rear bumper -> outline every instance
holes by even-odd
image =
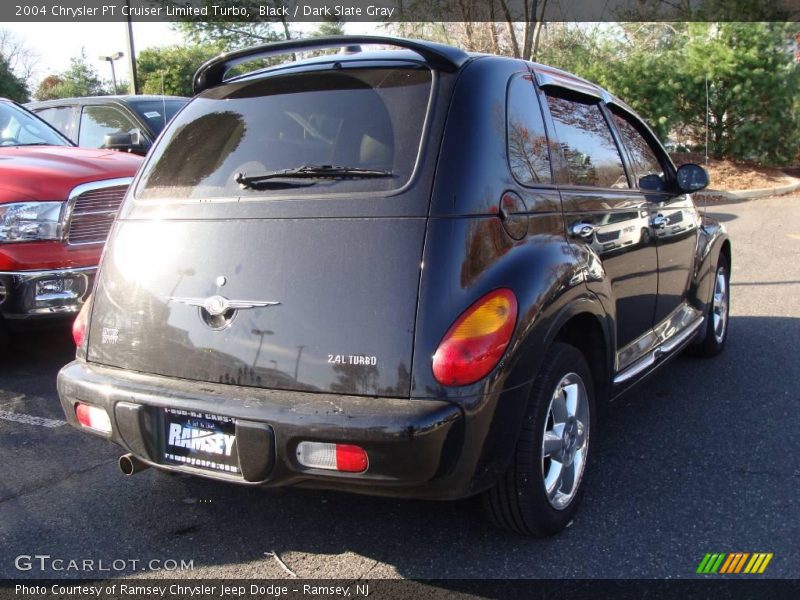
[[[83,267],[85,268],[6,272],[0,271],[0,315],[8,319],[25,319],[55,317],[77,313],[91,290],[97,267]]]
[[[75,427],[108,439],[151,466],[246,484],[276,486],[292,485],[337,489],[368,494],[425,498],[454,498],[469,495],[475,468],[474,455],[464,451],[465,417],[460,407],[447,401],[346,396],[330,394],[280,391],[189,381],[137,373],[76,361],[62,368],[58,378],[58,391],[67,420]],[[241,475],[206,470],[187,465],[164,464],[164,408],[226,416],[236,420],[236,437]],[[366,449],[369,457],[369,468],[361,474],[343,473],[305,467],[296,460],[296,447],[302,441],[354,444]],[[75,414],[75,402],[83,402],[105,408],[111,419],[112,431],[109,435],[98,434],[78,423]]]

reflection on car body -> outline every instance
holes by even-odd
[[[593,248],[600,254],[627,246],[642,243],[649,243],[650,235],[649,212],[643,211],[608,212],[598,224],[595,234]]]

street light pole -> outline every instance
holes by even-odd
[[[255,369],[259,359],[263,344],[264,336],[268,335],[272,335],[275,333],[270,330],[262,330],[255,328],[251,330],[252,334],[260,336],[260,339],[258,349],[253,361],[252,367]]]
[[[295,365],[294,374],[294,378],[297,383],[297,379],[298,381],[299,367],[300,361],[303,350],[305,347],[305,345],[301,345],[297,346],[298,350]]]
[[[126,0],[126,5],[128,9],[126,36],[129,64],[129,69],[131,76],[131,90],[134,95],[139,94],[139,89],[136,66],[136,58],[133,37],[132,21],[130,15],[130,0]]]
[[[118,93],[117,85],[115,73],[114,61],[110,60],[109,62],[111,67],[112,79],[114,94]]]
[[[118,60],[124,56],[124,52],[117,52],[109,56],[99,56],[98,59],[109,62],[111,67],[112,79],[114,94],[118,94],[114,62]]]

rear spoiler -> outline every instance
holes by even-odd
[[[429,66],[436,69],[450,72],[458,70],[470,58],[467,53],[459,49],[441,44],[431,42],[392,37],[361,35],[345,35],[291,40],[261,45],[223,54],[204,63],[194,75],[193,88],[195,94],[222,84],[226,72],[236,65],[258,58],[290,53],[303,50],[315,50],[335,48],[348,48],[362,44],[373,44],[386,45],[411,50],[424,59]]]

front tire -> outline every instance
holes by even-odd
[[[706,357],[714,357],[723,351],[728,336],[730,304],[730,280],[728,262],[725,255],[721,255],[715,276],[713,295],[706,318],[706,331],[704,340],[695,347],[696,354]]]
[[[527,536],[542,537],[557,533],[569,524],[577,511],[582,495],[582,484],[594,429],[594,389],[590,371],[583,354],[574,347],[563,343],[556,343],[548,350],[539,373],[533,384],[524,422],[510,466],[498,483],[484,494],[484,504],[490,519],[495,525]]]

